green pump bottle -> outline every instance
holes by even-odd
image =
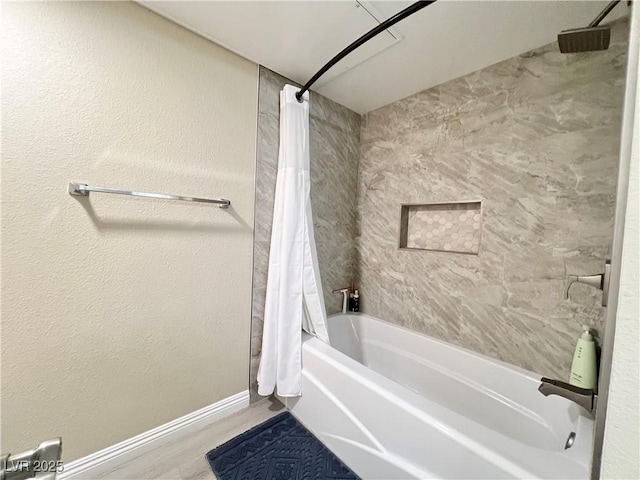
[[[583,332],[578,340],[574,354],[570,375],[569,384],[579,387],[595,389],[597,380],[596,361],[596,351],[595,342],[588,326],[583,325]]]

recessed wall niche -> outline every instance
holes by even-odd
[[[418,204],[401,204],[401,215],[399,248],[409,250],[421,250],[470,254],[478,254],[481,240],[482,221],[481,200],[474,201],[446,202]]]

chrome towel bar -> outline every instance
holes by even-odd
[[[96,186],[91,186],[86,184],[73,182],[69,184],[69,194],[76,196],[88,196],[90,192],[122,195],[171,200],[217,204],[221,208],[228,208],[231,204],[229,199],[212,199],[184,196],[172,195],[157,193],[141,192]]]

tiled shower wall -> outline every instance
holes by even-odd
[[[349,285],[356,269],[355,262],[357,164],[359,155],[360,115],[311,91],[310,96],[310,129],[311,195],[316,242],[326,306],[328,314],[340,312],[341,308],[341,296],[331,294],[332,289]],[[279,134],[279,93],[285,83],[294,83],[261,66],[260,72],[256,182],[255,229],[252,309],[250,388],[252,400],[258,399],[256,377],[260,357],[268,263],[278,158]]]
[[[611,46],[607,51],[568,55],[560,54],[555,44],[524,54],[378,109],[363,117],[358,185],[358,282],[361,292],[361,311],[543,374],[564,379],[568,374],[574,346],[583,322],[602,331],[603,311],[600,292],[583,284],[573,286],[568,300],[564,298],[567,274],[590,274],[602,271],[611,243],[628,28],[626,18],[613,25]],[[478,255],[398,249],[400,204],[467,201],[482,198],[482,233]]]

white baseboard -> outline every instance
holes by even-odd
[[[249,391],[246,390],[153,429],[65,465],[64,470],[58,476],[59,480],[75,479],[73,480],[94,478],[102,473],[115,468],[121,464],[146,452],[170,441],[183,434],[199,430],[229,415],[249,406]]]

